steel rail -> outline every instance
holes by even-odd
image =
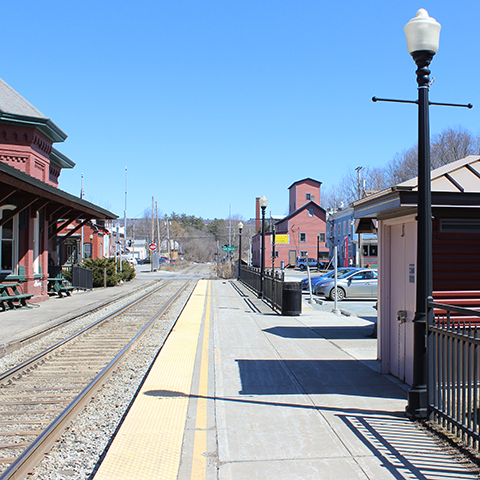
[[[5,383],[8,379],[21,372],[27,369],[34,364],[38,364],[41,359],[49,355],[54,351],[92,328],[101,325],[101,324],[114,318],[141,301],[147,298],[159,290],[163,289],[173,281],[173,279],[161,284],[129,302],[123,306],[108,314],[57,343],[34,356],[0,374],[0,383]]]
[[[32,443],[3,473],[0,477],[0,480],[20,480],[25,478],[28,473],[32,471],[32,468],[38,464],[46,453],[47,453],[69,424],[90,401],[94,394],[100,389],[111,374],[117,365],[133,347],[138,341],[152,326],[157,318],[165,313],[173,304],[188,286],[190,280],[187,280],[184,284],[117,355],[82,391],[68,406]]]

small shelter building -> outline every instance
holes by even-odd
[[[355,217],[362,220],[356,224],[368,224],[364,220],[377,219],[379,250],[378,353],[382,372],[391,374],[410,385],[413,381],[413,323],[416,301],[417,206],[418,180],[415,178],[352,203]],[[433,265],[433,294],[440,297],[442,291],[480,290],[480,156],[472,155],[441,167],[431,172],[433,239],[432,243]]]

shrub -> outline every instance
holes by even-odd
[[[107,280],[107,285],[108,287],[117,285],[120,280],[129,281],[135,277],[135,269],[126,261],[122,261],[122,270],[120,267],[120,260],[117,261],[117,270],[116,267],[114,258],[101,258],[97,259],[85,259],[83,265],[83,266],[93,270],[93,287],[104,287],[104,273],[106,268]]]

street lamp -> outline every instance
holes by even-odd
[[[259,298],[263,298],[264,294],[264,282],[265,260],[265,211],[267,207],[268,203],[267,198],[263,195],[260,199],[259,203],[262,211],[262,222],[261,229],[262,235],[261,258],[260,286]]]
[[[238,263],[238,279],[240,276],[241,263],[242,245],[242,231],[244,226],[242,222],[239,222],[238,224],[239,236],[239,244]]]
[[[407,416],[413,420],[425,419],[428,415],[428,395],[427,384],[428,380],[427,335],[427,329],[433,319],[433,312],[429,304],[432,294],[432,233],[431,200],[430,155],[429,112],[429,102],[428,95],[430,83],[428,66],[438,50],[439,42],[440,24],[430,17],[425,9],[420,9],[414,18],[407,23],[405,30],[407,41],[407,47],[417,66],[418,104],[418,194],[416,288],[416,308],[414,320],[413,384],[408,394]]]

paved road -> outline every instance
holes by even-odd
[[[337,307],[344,315],[348,314],[362,318],[375,324],[377,320],[377,312],[374,307],[378,301],[367,299],[359,300],[346,299],[337,303]],[[315,309],[325,312],[331,312],[334,308],[334,302],[313,294],[314,305]],[[287,269],[285,272],[286,281],[301,281],[302,279],[308,277],[306,271],[301,271],[298,269]],[[309,294],[304,292],[303,297],[304,301],[309,301]],[[316,272],[311,272],[311,276],[314,277],[320,275]]]

